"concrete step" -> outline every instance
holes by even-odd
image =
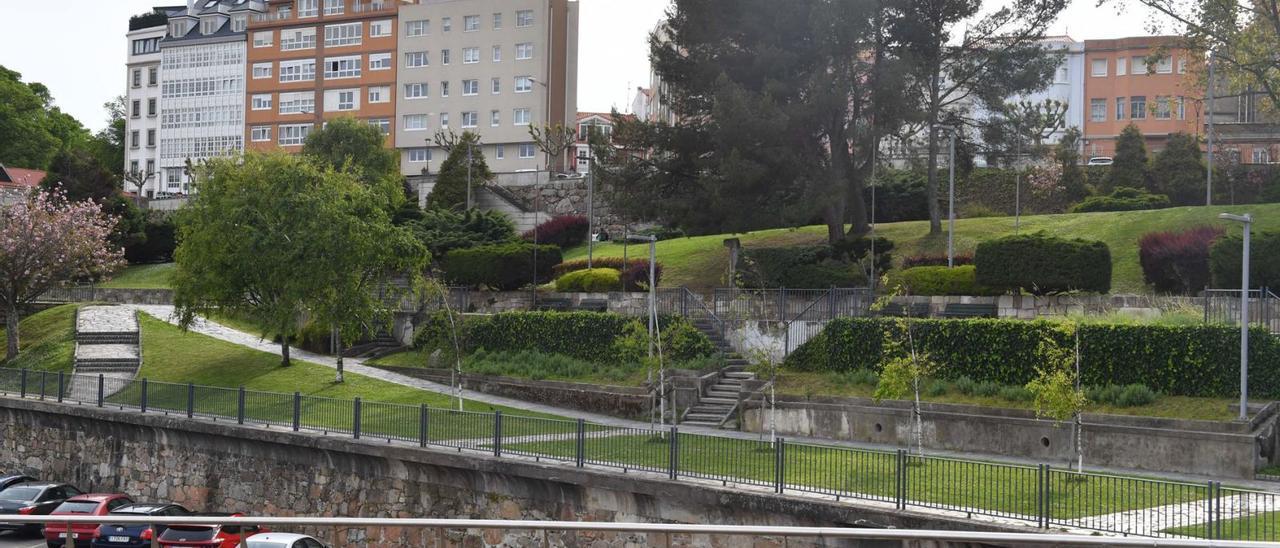
[[[120,344],[130,344],[135,345],[139,343],[139,334],[135,332],[133,333],[78,333],[76,336],[76,342],[85,345]]]
[[[707,391],[707,397],[716,398],[736,399],[740,392],[736,390],[718,390],[714,387],[713,387]]]
[[[714,386],[719,387],[723,389],[737,389],[742,385],[742,381],[738,379],[725,379],[721,378]]]
[[[135,362],[131,364],[121,363],[101,363],[97,362],[91,363],[76,362],[74,369],[75,374],[82,374],[116,372],[127,372],[132,373],[138,369],[139,364]]]
[[[703,404],[725,406],[734,406],[737,402],[736,398],[735,398],[702,397],[698,403]]]
[[[689,413],[685,417],[684,423],[697,422],[701,422],[713,426],[718,424],[723,419],[723,415]]]
[[[733,405],[707,404],[703,404],[701,403],[689,409],[689,413],[712,413],[722,415],[729,413],[733,410]]]
[[[689,426],[713,428],[719,428],[719,420],[712,421],[694,420],[687,419],[681,422],[681,426]]]
[[[725,373],[724,377],[729,379],[744,380],[751,380],[755,378],[754,373],[747,372],[743,371],[731,371]]]

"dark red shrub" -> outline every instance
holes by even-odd
[[[524,233],[522,238],[527,241],[534,242],[536,233],[536,243],[541,244],[555,245],[564,249],[585,243],[589,228],[589,224],[586,216],[570,215],[562,215],[553,218]]]
[[[1139,258],[1146,282],[1152,285],[1157,291],[1166,293],[1193,294],[1205,288],[1210,280],[1209,256],[1212,245],[1224,232],[1223,227],[1199,226],[1180,232],[1156,232],[1145,234],[1139,241]]]
[[[947,256],[943,254],[941,255],[919,255],[909,256],[904,259],[902,269],[926,266],[948,266]],[[954,266],[970,265],[974,263],[972,255],[954,255]]]
[[[625,268],[622,257],[598,257],[593,259],[592,264],[595,268],[612,268],[621,271],[621,278],[625,291],[643,291],[648,289],[649,265],[647,259],[628,259]],[[552,268],[552,276],[556,278],[570,272],[587,269],[587,259],[576,259],[563,262]],[[656,263],[654,268],[655,272],[655,279],[660,286],[662,271],[662,263]]]

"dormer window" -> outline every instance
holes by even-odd
[[[175,37],[181,37],[185,35],[187,31],[186,21],[177,21],[172,24],[170,30],[170,34]]]
[[[240,15],[233,18],[232,21],[232,32],[244,32],[247,27],[247,16]]]
[[[201,23],[201,33],[205,35],[210,35],[216,33],[223,23],[216,18],[203,19]]]

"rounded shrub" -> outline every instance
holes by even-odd
[[[975,254],[976,282],[995,290],[1010,291],[1024,291],[1037,295],[1043,295],[1077,291],[1106,293],[1110,290],[1112,267],[1110,250],[1104,242],[1059,238],[1040,232],[1032,234],[1013,235],[979,243]]]
[[[976,282],[976,268],[971,265],[949,268],[945,266],[926,266],[910,268],[890,274],[890,286],[898,288],[912,295],[931,296],[971,296],[994,295],[999,293]]]
[[[1280,231],[1270,231],[1253,234],[1251,240],[1250,284],[1254,287],[1280,287]],[[1217,288],[1240,289],[1243,241],[1241,234],[1232,234],[1218,238],[1210,250],[1210,266],[1212,285]]]
[[[521,237],[527,241],[543,244],[555,245],[563,249],[571,247],[585,243],[590,226],[587,217],[578,215],[562,215],[553,218],[524,233]]]
[[[1179,232],[1154,232],[1146,234],[1139,239],[1139,259],[1146,282],[1150,284],[1158,291],[1166,293],[1195,294],[1210,283],[1210,250],[1213,244],[1224,232],[1223,227],[1199,226]]]
[[[961,376],[956,379],[953,385],[957,392],[964,395],[974,395],[978,383],[968,376]]]
[[[1001,392],[1001,386],[995,382],[989,381],[983,381],[976,384],[973,390],[973,395],[984,397],[993,397],[997,395]]]
[[[449,283],[473,287],[486,287],[506,291],[518,289],[533,282],[535,264],[539,282],[550,280],[553,266],[561,262],[562,256],[559,248],[552,245],[534,245],[523,243],[507,243],[452,250],[448,252],[441,261],[445,276]]]
[[[901,268],[905,269],[926,266],[948,266],[948,257],[944,254],[932,255],[925,254],[921,255],[915,255],[904,258]],[[956,266],[973,265],[973,256],[968,254],[957,254],[952,257],[951,263]]]
[[[557,292],[601,292],[620,291],[622,288],[620,271],[612,268],[594,268],[571,272],[557,279],[555,283]]]
[[[628,259],[625,263],[621,257],[598,257],[591,261],[593,267],[613,268],[620,270],[624,291],[647,291],[649,283],[649,259]],[[588,263],[587,259],[576,259],[563,262],[553,268],[553,276],[558,278],[570,272],[588,269]],[[656,262],[653,269],[655,282],[660,286],[662,274],[662,263]]]
[[[1149,405],[1153,403],[1158,399],[1158,395],[1154,391],[1142,384],[1130,384],[1121,389],[1115,399],[1114,404],[1119,407],[1135,407]]]
[[[1108,196],[1093,196],[1086,199],[1072,208],[1071,213],[1106,212],[1146,210],[1168,208],[1171,204],[1169,197],[1162,194],[1153,194],[1141,189],[1126,187],[1119,187]]]

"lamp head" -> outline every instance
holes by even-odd
[[[1248,224],[1253,223],[1253,218],[1251,214],[1238,215],[1226,213],[1221,213],[1218,217],[1219,219],[1233,221]]]

